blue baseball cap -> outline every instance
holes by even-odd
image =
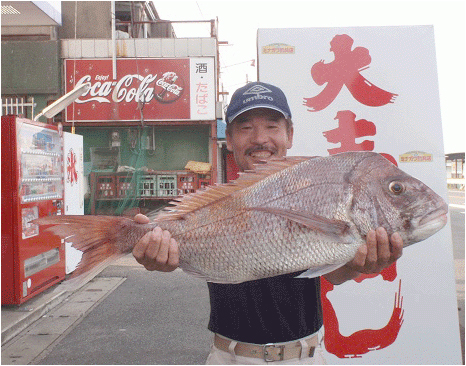
[[[291,112],[285,95],[281,89],[273,85],[261,82],[252,82],[236,90],[233,94],[226,112],[226,123],[229,124],[238,116],[246,111],[258,108],[267,108],[275,110],[283,114],[285,118],[291,118]]]

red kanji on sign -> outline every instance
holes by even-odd
[[[332,103],[338,95],[344,84],[356,100],[365,105],[370,106],[382,106],[393,102],[397,94],[391,93],[379,88],[363,77],[359,72],[363,70],[371,63],[371,57],[367,48],[361,47],[357,47],[352,51],[353,39],[349,36],[344,34],[335,36],[330,43],[331,47],[330,50],[335,56],[335,60],[326,64],[322,60],[314,64],[311,69],[311,74],[314,81],[319,85],[327,84],[320,94],[311,98],[304,98],[304,104],[310,112],[320,111],[324,109]]]
[[[338,111],[335,119],[339,120],[339,127],[335,129],[323,132],[324,137],[331,143],[336,143],[340,142],[341,146],[338,148],[328,149],[328,151],[331,155],[342,152],[351,151],[372,151],[374,148],[374,142],[369,140],[365,140],[361,143],[355,143],[356,138],[368,136],[374,136],[376,133],[376,127],[374,123],[366,120],[355,120],[356,115],[347,109],[346,111]]]
[[[78,176],[76,168],[77,161],[76,154],[73,150],[72,148],[71,148],[68,153],[67,158],[67,182],[71,184],[72,185],[77,182],[78,178]]]
[[[337,97],[344,85],[358,103],[371,107],[377,107],[393,103],[397,94],[388,92],[374,85],[362,76],[360,72],[368,67],[371,62],[371,57],[367,48],[359,47],[352,49],[354,41],[349,35],[343,34],[334,36],[330,44],[335,57],[334,61],[326,63],[322,60],[314,64],[311,69],[312,78],[319,85],[325,85],[324,89],[317,95],[311,98],[304,98],[304,104],[310,112],[321,111],[328,107]],[[401,279],[399,283],[399,289],[395,296],[395,300],[392,313],[385,326],[379,329],[361,329],[348,336],[343,335],[340,331],[339,319],[327,294],[335,287],[322,277],[321,282],[321,288],[325,334],[325,349],[339,358],[358,358],[369,352],[387,347],[395,342],[403,322],[403,311],[401,291]],[[330,144],[340,144],[340,146],[327,149],[330,155],[351,151],[373,151],[375,147],[374,141],[368,139],[357,143],[358,138],[376,135],[377,130],[374,122],[363,119],[356,120],[356,114],[347,108],[349,107],[341,103],[335,117],[338,122],[337,128],[323,132],[323,135]],[[379,273],[358,276],[354,281],[359,283],[377,276],[382,276],[383,280],[392,282],[397,278],[396,263]],[[396,161],[390,154],[380,153],[395,165]],[[392,297],[386,301],[393,302]]]
[[[340,358],[360,358],[363,354],[385,348],[394,343],[402,326],[404,313],[401,292],[401,279],[399,282],[399,289],[395,296],[392,314],[387,324],[383,328],[377,329],[365,329],[357,331],[349,336],[345,336],[340,333],[338,318],[332,305],[328,298],[327,293],[334,289],[334,285],[323,278],[321,279],[322,301],[325,312],[324,321],[325,331],[325,346],[326,350]],[[392,281],[397,277],[395,263],[378,274],[374,274],[368,278],[381,275],[385,281]],[[357,283],[365,278],[360,280],[356,279]]]

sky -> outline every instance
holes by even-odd
[[[203,20],[218,19],[218,27],[219,41],[225,41],[229,44],[220,46],[221,85],[220,90],[227,91],[231,94],[248,81],[257,81],[257,64],[256,37],[258,28],[290,28],[419,25],[434,25],[434,30],[445,153],[465,152],[465,126],[466,116],[465,99],[466,64],[465,51],[466,40],[465,33],[465,1],[319,1],[315,0],[289,1],[243,0],[227,1],[162,0],[153,2],[160,18],[168,20]],[[175,25],[176,37],[210,36],[210,24]],[[251,66],[251,60],[256,60],[255,66]]]

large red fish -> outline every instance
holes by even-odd
[[[255,171],[242,174],[235,182],[216,186],[184,197],[167,211],[160,213],[153,223],[141,225],[128,218],[109,216],[54,216],[34,220],[41,225],[53,225],[49,230],[73,243],[74,247],[85,252],[76,273],[82,273],[108,257],[130,252],[139,239],[157,225],[169,231],[179,244],[180,266],[183,270],[212,282],[225,283],[237,283],[309,269],[307,275],[314,276],[329,272],[351,260],[361,244],[365,243],[367,231],[383,226],[388,233],[399,232],[406,246],[424,240],[438,231],[446,224],[448,207],[444,200],[423,183],[400,170],[381,155],[370,152],[349,152],[326,157],[300,158],[291,157],[273,161],[258,166]]]

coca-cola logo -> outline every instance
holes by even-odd
[[[122,77],[117,81],[111,81],[109,75],[96,75],[92,81],[92,75],[86,75],[77,81],[76,87],[86,83],[90,84],[89,90],[79,99],[75,102],[82,104],[92,102],[106,103],[135,102],[149,103],[154,99],[161,103],[172,103],[179,99],[182,95],[185,88],[183,79],[178,76],[176,72],[164,72],[161,77],[151,74],[144,76],[137,74],[128,74]]]

